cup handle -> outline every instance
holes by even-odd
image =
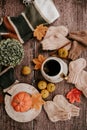
[[[63,72],[62,74],[61,72],[60,77],[66,80],[68,79],[68,75],[67,77]]]

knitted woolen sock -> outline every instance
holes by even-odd
[[[86,66],[86,60],[84,58],[80,58],[74,61],[71,61],[69,65],[69,72],[67,82],[71,83],[76,84],[79,78],[78,78],[81,71],[82,73],[82,71]]]
[[[85,96],[87,97],[87,72],[83,70],[86,66],[86,60],[82,58],[80,58],[76,60],[71,62],[69,65],[69,73],[67,82],[75,84],[76,88],[82,91]]]
[[[74,60],[78,58],[81,54],[82,52],[86,50],[86,47],[82,45],[76,41],[73,41],[71,48],[69,52],[68,58]]]
[[[68,51],[71,47],[71,43],[65,36],[69,35],[68,34],[68,29],[64,26],[50,26],[48,29],[46,34],[44,38],[41,42],[43,50],[53,50],[60,49],[62,47],[67,49]]]
[[[50,26],[48,29],[46,34],[44,38],[45,39],[55,34],[60,33],[64,36],[67,36],[68,34],[68,29],[64,26]]]
[[[76,88],[82,91],[86,98],[87,96],[87,72],[83,70],[82,70],[79,75],[77,83],[75,84]]]
[[[0,27],[0,33],[3,37],[8,38],[14,38],[18,40],[22,43],[26,42],[27,41],[33,37],[33,32],[36,27],[37,26],[41,24],[48,24],[41,16],[33,6],[32,4],[31,6],[29,5],[30,6],[26,7],[25,11],[21,13],[21,14],[16,17],[11,17],[7,16],[9,17],[5,16],[3,19],[3,22],[1,26]],[[36,15],[36,19],[35,17]]]
[[[77,31],[69,33],[69,38],[70,38],[77,41],[82,43],[83,45],[87,46],[87,31]]]
[[[11,25],[7,17],[4,17],[3,19],[3,23],[6,28],[8,31],[8,32],[2,35],[6,38],[10,37],[8,38],[13,38],[19,40],[19,39],[14,29]]]
[[[56,122],[60,120],[62,121],[67,120],[71,118],[71,113],[70,112],[66,112],[59,108],[57,106],[53,101],[48,101],[44,104],[44,108],[47,114],[49,119],[53,122]]]
[[[44,50],[54,50],[59,49],[68,45],[71,44],[70,40],[69,40],[60,33],[56,32],[58,33],[54,33],[50,35],[50,36],[45,39],[44,38],[41,42],[43,51]]]
[[[33,36],[32,31],[31,29],[26,21],[26,19],[22,13],[21,15],[20,15],[16,17],[4,17],[3,20],[3,24],[6,29],[7,29],[7,33],[5,32],[6,33],[1,32],[1,29],[0,31],[2,36],[5,37],[14,38],[18,40],[22,43],[23,43],[29,39],[32,38],[32,34]]]
[[[41,24],[46,25],[47,25],[55,21],[59,16],[59,14],[53,2],[54,1],[40,1],[36,0],[34,1],[26,7],[24,12],[22,12],[19,16],[15,17],[8,17],[4,18],[3,22],[1,22],[0,31],[0,35],[4,36],[2,37],[14,38],[18,40],[22,43],[26,42],[27,41],[33,37],[33,32],[36,27]],[[49,12],[48,5],[50,5],[52,9],[53,10]],[[46,5],[44,6],[43,7],[43,2]]]
[[[71,116],[79,116],[79,112],[80,108],[76,107],[75,105],[71,104],[67,101],[63,95],[56,95],[53,100],[53,101],[57,106],[59,108],[64,111],[69,113],[70,112],[71,112]]]

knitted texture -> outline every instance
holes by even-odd
[[[68,102],[64,97],[63,95],[56,95],[53,100],[54,101],[48,101],[44,104],[44,108],[47,114],[49,119],[53,122],[56,122],[61,120],[62,121],[71,119],[71,117],[75,116],[79,116],[79,114],[80,108],[75,106],[75,105],[68,103]]]
[[[70,38],[77,41],[82,43],[83,45],[87,46],[87,31],[77,31],[69,33],[69,38]]]
[[[63,95],[56,95],[53,100],[54,102],[57,106],[59,108],[64,111],[69,113],[70,111],[71,115],[72,116],[79,116],[79,112],[80,108],[75,106],[76,105],[71,104],[67,101]]]
[[[64,26],[50,26],[44,38],[46,39],[47,38],[53,35],[54,34],[60,33],[64,36],[67,36],[68,34],[68,29]]]
[[[27,41],[31,38],[33,37],[33,32],[36,27],[41,24],[47,25],[51,23],[56,20],[59,16],[58,12],[57,11],[53,2],[52,1],[48,1],[48,2],[44,0],[39,2],[40,1],[36,0],[30,4],[26,7],[24,12],[22,12],[19,16],[15,17],[5,17],[3,18],[3,22],[0,27],[0,35],[4,36],[2,37],[10,38],[14,38],[18,40],[22,43],[26,42]],[[49,5],[49,3],[52,8],[54,12],[52,13],[53,12],[49,13],[51,12],[48,13],[48,9],[47,6]],[[47,4],[45,5],[43,10],[41,10],[41,6],[42,6],[41,2],[45,2]],[[47,16],[50,16],[48,19]]]
[[[30,38],[32,38],[32,31],[25,19],[23,15],[22,14],[17,17],[4,17],[4,22],[3,20],[4,24],[4,25],[8,31],[7,34],[3,34],[4,37],[8,37],[17,39],[18,40],[22,43],[23,43],[29,39]]]
[[[4,17],[3,19],[3,23],[0,27],[0,31],[1,35],[7,38],[9,37],[10,38],[14,38],[18,40],[22,43],[26,42],[28,40],[33,37],[33,32],[35,27],[38,25],[43,23],[44,24],[46,23],[44,19],[43,21],[43,17],[42,20],[40,16],[36,16],[37,18],[38,19],[33,18],[32,16],[33,16],[32,14],[30,15],[28,14],[31,14],[26,11],[29,11],[29,7],[27,7],[25,11],[26,12],[21,13],[22,14],[16,17]],[[32,19],[29,21],[28,17],[30,17],[28,16],[32,17]],[[29,23],[31,22],[33,25],[33,26]],[[34,21],[32,20],[34,19]]]
[[[82,45],[76,41],[73,41],[71,48],[69,52],[68,58],[74,60],[75,60],[80,56],[82,52],[86,50],[86,47]]]
[[[63,47],[69,46],[67,47],[69,51],[69,48],[70,50],[71,44],[70,40],[65,37],[66,36],[68,35],[68,29],[67,28],[63,26],[59,26],[55,27],[51,26],[53,27],[49,27],[45,37],[44,38],[41,42],[43,50],[54,50],[59,49]]]
[[[75,84],[76,88],[77,88],[82,91],[86,98],[87,96],[87,72],[83,70],[82,71],[79,75],[79,78],[77,83]]]
[[[86,60],[82,58],[80,58],[76,60],[71,62],[69,65],[69,73],[67,82],[75,84],[76,88],[82,91],[85,96],[87,97],[87,72],[83,70],[86,66]]]
[[[86,66],[86,60],[82,58],[80,58],[74,61],[70,62],[69,67],[69,73],[67,82],[69,82],[75,84],[76,84],[79,78],[79,75]]]
[[[56,122],[61,120],[62,121],[67,120],[71,118],[71,113],[70,112],[66,112],[59,108],[57,106],[53,101],[48,101],[44,104],[44,108],[47,114],[49,119],[53,122]]]

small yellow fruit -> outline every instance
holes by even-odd
[[[55,84],[51,83],[48,83],[47,88],[47,89],[49,92],[53,92],[54,91],[56,87]]]
[[[24,66],[22,69],[22,73],[23,75],[27,75],[31,73],[31,68],[28,66]]]
[[[42,81],[44,80],[38,82],[38,88],[41,90],[45,89],[47,86],[47,85],[46,81]]]
[[[58,56],[62,58],[67,58],[68,54],[68,50],[64,49],[66,48],[62,48],[58,50]]]
[[[49,95],[49,94],[48,90],[45,89],[41,91],[41,95],[43,99],[44,97],[44,99],[48,97]]]

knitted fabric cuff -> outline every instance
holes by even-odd
[[[80,74],[76,74],[73,72],[71,73],[69,73],[67,82],[69,83],[76,84],[78,80],[78,75]]]
[[[40,24],[48,24],[40,15],[37,11],[33,6],[32,4],[32,6],[28,7],[30,6],[26,7],[25,11],[18,16],[16,17],[5,17],[3,18],[3,22],[1,26],[0,27],[0,33],[3,37],[8,38],[8,37],[10,38],[14,38],[20,41],[20,43],[23,43],[27,41],[33,37],[33,32],[37,25],[38,26]]]
[[[56,95],[53,100],[53,101],[57,106],[58,108],[66,112],[72,113],[71,114],[71,116],[79,116],[79,114],[80,108],[74,105],[69,103],[63,95]]]
[[[26,7],[25,11],[18,16],[16,17],[5,17],[3,23],[0,28],[1,28],[0,33],[3,36],[7,38],[9,37],[10,38],[14,38],[18,40],[22,43],[26,42],[27,41],[33,37],[33,32],[36,27],[41,24],[47,25],[55,21],[59,16],[59,14],[53,2],[54,1],[48,1],[44,0],[38,1],[40,0],[36,0],[34,1]],[[49,13],[49,9],[48,7],[52,8],[52,11],[51,9]],[[44,5],[46,6],[43,6]]]
[[[82,70],[80,74],[79,73],[79,78],[77,84],[75,84],[76,88],[82,91],[85,96],[87,97],[87,72],[83,70]]]
[[[49,119],[53,122],[56,122],[61,120],[62,121],[67,120],[71,118],[71,112],[67,112],[62,110],[61,108],[57,107],[57,105],[52,101],[48,101],[44,104],[44,108],[47,114]]]
[[[31,29],[29,25],[27,21],[26,23],[26,19],[24,15],[22,14],[17,17],[5,17],[4,20],[4,25],[7,29],[10,36],[12,33],[16,35],[16,37],[13,37],[18,40],[22,43],[23,43],[28,40],[28,39],[32,37],[32,27]],[[4,34],[2,34],[6,37],[6,33],[5,36]]]
[[[69,65],[69,73],[67,82],[75,84],[77,83],[79,75],[81,72],[86,66],[86,60],[82,58],[80,58],[76,60],[71,62]]]
[[[79,42],[84,46],[87,46],[87,31],[76,31],[69,33],[69,38],[70,38]]]

